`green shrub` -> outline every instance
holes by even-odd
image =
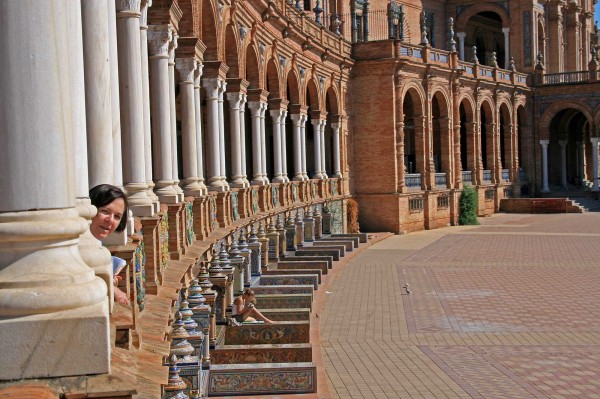
[[[477,192],[474,188],[470,187],[464,187],[463,191],[462,191],[459,203],[459,225],[478,225],[480,224],[477,217],[478,200],[478,196]]]

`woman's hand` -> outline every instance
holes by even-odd
[[[117,287],[115,287],[114,292],[114,300],[118,303],[125,306],[129,306],[130,305],[129,300],[126,293],[121,290]]]

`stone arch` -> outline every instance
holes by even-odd
[[[232,23],[225,28],[224,59],[226,64],[229,68],[227,72],[227,78],[240,78],[240,55],[238,38],[237,33],[237,29],[235,29],[235,25]]]
[[[206,47],[204,54],[204,59],[207,61],[219,60],[219,33],[217,11],[215,2],[208,0],[202,1],[202,2],[201,16],[202,14],[201,25],[201,39]]]
[[[260,57],[256,47],[252,42],[246,48],[245,55],[245,78],[249,83],[249,89],[257,89],[262,87],[262,83],[260,78],[261,74],[260,64],[259,61]]]
[[[477,14],[484,12],[493,12],[497,14],[500,18],[502,22],[502,27],[506,28],[510,26],[510,18],[505,8],[499,5],[494,3],[487,3],[481,3],[469,6],[461,12],[457,19],[456,24],[456,30],[460,32],[465,31],[467,23],[471,18]]]
[[[594,121],[593,115],[590,109],[586,104],[576,100],[570,100],[568,101],[561,101],[553,104],[547,109],[542,113],[542,117],[540,119],[540,139],[549,139],[548,133],[548,129],[552,121],[557,113],[565,109],[574,109],[580,111],[586,117],[588,121]]]

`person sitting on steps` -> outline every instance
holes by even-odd
[[[234,301],[232,311],[231,324],[238,325],[245,321],[255,321],[259,320],[272,325],[274,322],[266,317],[259,311],[255,307],[255,295],[253,289],[247,288],[242,295],[237,297]]]

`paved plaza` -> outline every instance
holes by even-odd
[[[387,238],[360,253],[329,281],[319,320],[323,359],[330,395],[336,398],[600,398],[600,213],[591,212],[586,214],[536,215],[499,214],[481,220],[481,226],[447,228]]]

